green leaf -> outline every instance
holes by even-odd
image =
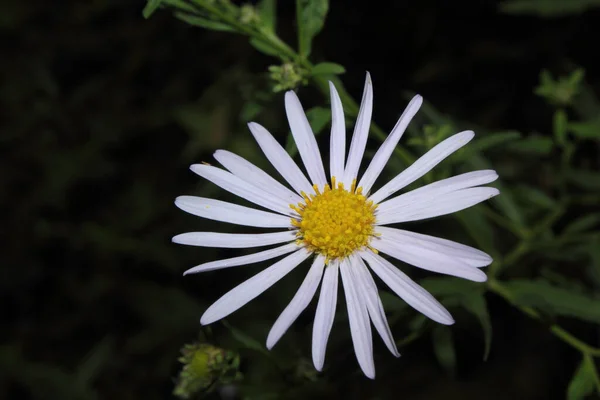
[[[495,196],[492,201],[502,212],[506,216],[513,222],[520,227],[524,227],[524,220],[520,209],[515,202],[511,191],[499,181],[495,181],[494,185],[500,192],[500,196]],[[476,169],[493,169],[491,163],[481,156],[476,154],[465,160],[467,164]]]
[[[558,315],[576,318],[595,323],[600,323],[600,314],[599,299],[581,293],[577,293],[558,287],[554,286],[545,281],[514,280],[504,283],[505,288],[509,290],[514,296],[515,301],[522,306],[529,306],[538,308],[546,312],[551,312]]]
[[[482,328],[484,336],[484,353],[483,357],[484,361],[488,358],[491,347],[492,337],[492,329],[491,322],[485,298],[482,292],[471,294],[465,297],[461,303],[469,312],[477,318]]]
[[[535,15],[541,17],[557,17],[582,13],[589,8],[600,6],[600,0],[568,0],[564,1],[550,0],[513,0],[503,2],[499,7],[502,12],[510,14],[526,14]]]
[[[143,18],[147,19],[160,7],[162,0],[147,0],[147,3],[142,12]]]
[[[596,172],[578,169],[569,169],[566,174],[567,180],[574,185],[582,189],[593,191],[597,191],[600,190],[600,173]]]
[[[555,111],[553,118],[553,129],[554,137],[557,143],[562,146],[562,145],[566,144],[567,140],[567,126],[568,124],[567,115],[564,109],[561,108]]]
[[[574,220],[574,221],[567,225],[563,232],[565,234],[572,234],[584,232],[589,230],[599,224],[600,224],[600,212],[585,215]]]
[[[252,38],[249,42],[252,46],[260,52],[264,54],[276,57],[279,55],[278,51],[269,44],[256,38]]]
[[[316,137],[322,132],[325,127],[331,120],[331,113],[329,109],[321,107],[315,107],[305,112],[310,125],[312,128]],[[288,153],[293,157],[297,154],[297,148],[295,142],[291,133],[289,133],[286,142],[285,148]]]
[[[516,188],[518,195],[529,203],[533,204],[541,208],[548,209],[555,209],[558,205],[557,201],[553,199],[537,188],[521,185]]]
[[[182,12],[174,12],[175,17],[191,25],[200,27],[211,30],[220,31],[235,31],[232,27],[226,24],[208,19],[198,16]]]
[[[472,207],[455,214],[455,216],[478,246],[484,251],[488,253],[493,257],[497,253],[494,246],[494,233],[492,227],[479,208],[474,208]]]
[[[552,139],[546,137],[540,136],[531,136],[510,144],[506,147],[514,152],[532,155],[546,155],[551,152],[554,145]]]
[[[311,54],[312,41],[315,36],[320,32],[323,27],[329,6],[329,0],[296,0],[297,23],[298,35],[299,53],[301,57],[306,59]]]
[[[568,124],[568,130],[573,133],[576,137],[584,139],[596,139],[600,138],[600,119],[584,122],[572,122]]]
[[[342,65],[330,62],[323,62],[314,66],[311,71],[312,75],[316,75],[331,74],[336,75],[345,73],[345,69]]]
[[[496,147],[504,144],[521,138],[521,134],[516,131],[507,131],[503,132],[498,132],[487,135],[473,141],[463,148],[465,150],[460,154],[460,158],[467,158],[470,154],[478,152],[482,152],[490,148]]]
[[[248,335],[242,331],[235,328],[225,321],[222,321],[223,325],[230,331],[233,338],[243,345],[244,348],[251,349],[270,356],[270,353],[266,349],[263,344]]]
[[[456,354],[453,342],[451,330],[447,327],[443,326],[436,326],[432,332],[433,347],[436,358],[440,364],[448,374],[452,376],[455,374],[456,366]]]
[[[257,4],[257,9],[264,27],[271,32],[275,32],[276,26],[276,8],[277,0],[262,0]]]
[[[425,279],[420,282],[422,287],[438,298],[446,305],[459,305],[465,308],[471,314],[477,318],[482,328],[484,336],[484,361],[488,357],[491,346],[492,336],[492,330],[490,318],[484,296],[484,287],[480,284],[453,277],[434,277]]]
[[[593,393],[595,385],[595,381],[597,379],[594,362],[589,355],[585,355],[581,363],[572,378],[567,390],[567,400],[582,400]]]

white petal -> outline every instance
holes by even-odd
[[[236,234],[209,232],[192,232],[176,235],[172,240],[174,243],[204,247],[233,248],[244,248],[257,247],[286,242],[290,242],[296,239],[295,231],[283,231],[283,232],[252,234]]]
[[[397,357],[401,356],[398,351],[385,315],[383,305],[379,296],[377,287],[369,271],[360,257],[355,254],[350,257],[352,269],[356,282],[359,287],[359,291],[364,297],[370,318],[390,352]]]
[[[473,131],[465,131],[454,135],[438,144],[417,160],[409,167],[394,178],[371,196],[369,199],[376,203],[380,202],[394,193],[413,182],[427,173],[439,163],[451,154],[465,145],[474,137]]]
[[[210,271],[237,266],[256,263],[274,258],[291,252],[300,248],[294,243],[290,243],[285,245],[275,248],[248,255],[236,257],[204,263],[187,270],[183,275]]]
[[[445,256],[454,258],[472,267],[483,267],[489,265],[493,260],[489,255],[475,248],[444,239],[394,228],[384,227],[377,227],[375,232],[395,242],[407,243],[425,248]]]
[[[331,97],[331,105],[332,121],[330,143],[330,174],[332,178],[334,177],[339,181],[343,180],[345,158],[346,144],[345,119],[341,100],[337,91],[332,82],[329,82]]]
[[[327,183],[322,160],[315,136],[311,128],[301,104],[295,92],[289,90],[285,95],[285,107],[291,131],[297,146],[300,155],[307,170],[309,176],[313,183],[318,185],[322,189]]]
[[[408,277],[392,264],[380,256],[370,251],[361,251],[360,256],[368,263],[371,268],[379,277],[383,281],[388,285],[390,289],[416,310],[433,320],[441,324],[450,325],[454,323],[454,320],[449,312],[428,292]]]
[[[265,191],[285,200],[290,204],[296,204],[304,200],[261,169],[245,159],[231,152],[224,150],[217,150],[214,154],[215,159],[231,172],[249,183],[261,188]]]
[[[381,217],[388,212],[395,209],[410,207],[411,204],[419,204],[425,201],[436,200],[437,197],[454,191],[482,185],[495,181],[498,177],[497,173],[492,170],[481,170],[462,174],[435,182],[416,189],[380,203],[377,207],[378,213]]]
[[[360,288],[355,281],[354,277],[351,270],[352,267],[347,259],[342,259],[340,269],[345,295],[353,345],[358,362],[364,374],[371,379],[375,379],[375,370],[374,366],[372,338],[369,316],[366,305],[363,298],[363,293],[359,292]]]
[[[363,95],[351,143],[347,161],[345,168],[343,182],[346,187],[349,188],[353,180],[357,178],[358,171],[363,157],[369,132],[371,120],[373,104],[373,91],[371,78],[369,73],[367,73]]]
[[[404,208],[396,208],[389,212],[381,214],[377,213],[377,225],[384,225],[402,222],[415,221],[444,215],[452,213],[468,208],[493,197],[499,194],[498,189],[489,187],[476,187],[456,191],[443,195],[433,200],[418,202]]]
[[[278,228],[292,228],[290,217],[278,214],[271,213],[242,206],[218,200],[200,197],[190,196],[178,196],[175,202],[176,206],[184,211],[203,218],[235,224],[249,226],[267,228],[277,227]]]
[[[479,269],[470,266],[458,260],[430,250],[426,248],[408,243],[397,242],[382,236],[372,240],[370,245],[381,252],[389,255],[399,260],[423,269],[448,275],[459,277],[478,282],[483,282],[487,280],[487,276]]]
[[[257,123],[252,122],[247,125],[265,155],[278,172],[290,185],[298,194],[303,191],[307,194],[315,194],[312,186],[298,166],[284,149],[266,129]]]
[[[325,263],[325,258],[319,255],[315,259],[309,271],[297,292],[291,301],[281,314],[274,324],[269,333],[266,346],[269,350],[274,346],[301,313],[308,305],[314,296],[322,277]]]
[[[216,321],[225,317],[237,310],[261,294],[291,271],[310,255],[310,252],[302,248],[245,281],[224,295],[209,307],[202,316],[200,321],[202,325],[206,325]]]
[[[314,321],[313,329],[312,352],[313,363],[316,370],[321,371],[323,368],[327,344],[334,320],[337,302],[338,282],[338,275],[339,265],[337,260],[331,260],[325,270]]]
[[[363,193],[368,193],[388,161],[394,149],[397,145],[408,125],[421,106],[423,101],[421,95],[415,95],[400,117],[392,131],[378,150],[361,179],[357,187],[363,187]]]
[[[283,199],[274,196],[234,175],[227,171],[212,166],[201,164],[194,164],[189,168],[194,172],[199,175],[226,190],[246,200],[276,212],[291,216],[296,215],[290,207],[288,202]]]

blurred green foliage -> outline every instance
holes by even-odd
[[[135,0],[27,4],[13,0],[0,5],[3,58],[1,65],[2,163],[3,192],[4,266],[0,283],[7,321],[0,350],[0,398],[46,399],[164,399],[172,395],[176,376],[190,370],[177,363],[179,348],[201,337],[202,344],[185,348],[184,365],[206,360],[204,373],[186,376],[186,394],[192,383],[196,397],[260,399],[351,398],[469,398],[583,399],[599,393],[600,205],[600,67],[595,61],[596,1],[505,1],[497,5],[397,4],[374,7],[329,4],[325,0],[244,4],[221,0],[149,0],[142,13]],[[390,357],[376,344],[377,381],[364,380],[355,362],[343,307],[339,307],[323,373],[315,372],[309,359],[313,309],[306,311],[271,353],[263,347],[267,331],[303,278],[300,270],[220,324],[201,328],[197,320],[210,301],[258,270],[253,266],[182,278],[178,274],[192,265],[244,252],[175,247],[169,240],[172,235],[189,230],[242,231],[224,224],[194,219],[177,211],[171,201],[181,193],[232,199],[218,188],[185,172],[188,164],[207,160],[215,149],[227,148],[270,171],[244,124],[252,120],[261,121],[295,155],[277,91],[299,86],[311,124],[321,143],[329,141],[328,79],[336,82],[351,129],[365,69],[373,72],[376,94],[375,120],[390,127],[411,94],[402,88],[419,89],[428,99],[390,163],[385,179],[396,174],[441,139],[458,130],[475,129],[477,138],[422,179],[429,182],[468,170],[490,168],[499,171],[501,197],[448,218],[412,224],[408,228],[476,246],[494,256],[486,285],[426,274],[404,265],[399,265],[451,310],[458,322],[450,328],[436,326],[383,289],[381,295],[403,358]],[[452,13],[482,21],[465,36],[456,30]],[[376,124],[368,149],[371,155],[388,133]],[[525,19],[514,14],[563,17],[562,21]],[[498,27],[515,26],[519,40]],[[398,34],[389,40],[391,24]]]

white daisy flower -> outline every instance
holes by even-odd
[[[293,90],[285,93],[285,107],[291,131],[309,179],[268,131],[257,123],[250,123],[249,128],[267,158],[292,189],[285,186],[245,159],[225,150],[217,150],[214,155],[225,169],[203,164],[192,165],[190,170],[224,189],[267,210],[260,210],[213,199],[190,196],[177,197],[175,204],[182,210],[204,218],[259,228],[282,228],[278,233],[235,234],[206,232],[189,232],[173,237],[175,243],[204,247],[249,248],[279,244],[283,245],[248,255],[204,263],[184,272],[190,274],[261,262],[286,256],[228,292],[207,309],[199,321],[205,325],[224,318],[258,296],[307,259],[312,258],[312,263],[298,291],[274,324],[268,336],[266,346],[271,349],[311,301],[321,282],[321,287],[313,328],[312,355],[315,369],[323,369],[327,341],[334,321],[340,274],[344,290],[352,339],[358,363],[366,376],[373,379],[375,375],[372,341],[371,321],[392,354],[399,356],[372,274],[377,275],[395,293],[415,309],[438,323],[449,325],[455,323],[450,313],[425,290],[383,257],[379,253],[423,269],[479,282],[486,281],[486,276],[479,268],[489,265],[493,259],[482,251],[444,239],[390,227],[388,225],[431,218],[463,210],[499,194],[498,189],[480,186],[498,179],[495,170],[484,170],[467,173],[438,181],[409,192],[395,195],[402,189],[424,175],[448,156],[468,143],[475,136],[472,131],[460,132],[438,144],[409,167],[371,194],[371,190],[411,120],[423,103],[419,94],[412,99],[390,134],[378,150],[360,179],[357,175],[364,155],[372,113],[373,91],[368,73],[362,100],[347,159],[343,106],[334,85],[330,83],[332,114],[330,149],[330,180],[326,175],[319,148],[299,100]]]

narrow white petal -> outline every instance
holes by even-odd
[[[468,208],[493,197],[499,194],[498,189],[489,187],[476,187],[456,191],[443,195],[438,198],[431,200],[418,202],[404,208],[400,207],[386,213],[377,214],[377,225],[384,225],[402,222],[415,221],[444,215],[452,213]]]
[[[285,200],[290,204],[296,204],[304,200],[302,198],[283,185],[261,169],[245,159],[231,152],[224,150],[217,150],[214,154],[215,159],[221,163],[224,167],[235,175],[267,192]]]
[[[459,277],[478,282],[483,282],[487,280],[486,274],[479,269],[468,265],[461,261],[413,244],[394,241],[382,236],[371,241],[370,245],[379,251],[389,255],[399,260],[417,267],[434,272]]]
[[[407,243],[425,248],[445,256],[454,258],[472,267],[483,267],[489,265],[493,260],[489,255],[475,248],[448,240],[418,233],[392,228],[380,226],[376,228],[375,232],[395,242]]]
[[[313,183],[318,185],[322,189],[327,183],[322,160],[315,136],[313,132],[300,102],[295,92],[289,90],[285,95],[285,107],[291,131],[297,146],[298,150],[309,176]]]
[[[367,73],[362,99],[351,143],[347,161],[345,168],[343,182],[346,187],[349,188],[353,180],[357,178],[358,171],[363,157],[369,132],[372,114],[373,102],[373,90],[371,78],[369,73]]]
[[[308,194],[315,194],[312,186],[298,166],[284,149],[266,129],[257,123],[251,122],[248,126],[259,146],[267,158],[279,173],[299,195],[303,191]]]
[[[295,231],[283,231],[283,232],[252,234],[235,234],[211,232],[192,232],[180,234],[172,238],[172,242],[180,244],[204,247],[233,248],[244,248],[257,247],[286,242],[290,242],[296,239]]]
[[[355,254],[350,257],[352,267],[352,271],[356,279],[355,280],[359,287],[359,291],[364,297],[367,307],[369,315],[374,325],[390,352],[397,357],[401,356],[398,351],[389,326],[381,300],[379,296],[376,284],[362,259]]]
[[[297,292],[291,301],[278,318],[269,332],[266,346],[270,350],[278,341],[293,323],[304,309],[306,308],[314,296],[322,277],[325,264],[325,258],[319,255],[315,259],[309,271]]]
[[[335,178],[341,182],[343,178],[346,146],[345,120],[342,103],[338,93],[332,82],[329,82],[331,97],[331,103],[332,121],[330,143],[330,176]]]
[[[287,201],[266,192],[264,190],[249,183],[227,171],[211,166],[203,164],[195,164],[190,167],[192,171],[222,188],[246,200],[276,212],[291,216],[296,215],[290,207]]]
[[[291,252],[300,248],[294,243],[290,243],[285,245],[275,248],[248,255],[236,257],[204,263],[187,270],[183,275],[191,274],[210,271],[226,268],[256,263],[274,258]]]
[[[340,270],[343,284],[353,345],[358,362],[364,374],[371,379],[375,379],[375,370],[374,366],[372,336],[368,310],[359,287],[351,271],[352,267],[346,258],[341,261]]]
[[[453,324],[454,320],[449,312],[428,292],[403,273],[391,263],[380,256],[370,251],[361,251],[360,255],[369,265],[376,275],[389,286],[389,288],[413,308],[436,322],[447,325]]]
[[[405,131],[408,125],[421,106],[423,101],[421,95],[415,95],[400,117],[392,131],[377,151],[367,169],[359,182],[358,187],[362,187],[364,193],[368,193],[388,161],[392,153]]]
[[[328,339],[333,325],[337,302],[338,282],[338,275],[339,265],[337,260],[332,260],[325,269],[313,326],[312,355],[314,365],[316,370],[321,371],[323,368]]]
[[[437,200],[436,198],[450,192],[486,184],[490,183],[496,180],[498,176],[496,172],[492,170],[482,170],[465,173],[432,183],[395,197],[379,204],[377,209],[379,214],[382,216],[388,212],[398,208],[403,208],[410,207],[411,204],[419,204],[425,201]]]
[[[302,248],[245,281],[224,295],[209,307],[202,316],[200,321],[202,325],[206,325],[216,321],[225,317],[237,310],[261,294],[291,271],[310,255],[311,253]]]
[[[176,206],[184,211],[203,218],[235,224],[247,226],[267,228],[292,228],[290,217],[278,214],[271,213],[213,199],[191,196],[178,196],[175,202]]]
[[[376,203],[378,203],[424,175],[451,154],[465,145],[474,137],[473,131],[465,131],[454,135],[438,144],[417,160],[409,167],[394,178],[371,196],[369,199]]]

